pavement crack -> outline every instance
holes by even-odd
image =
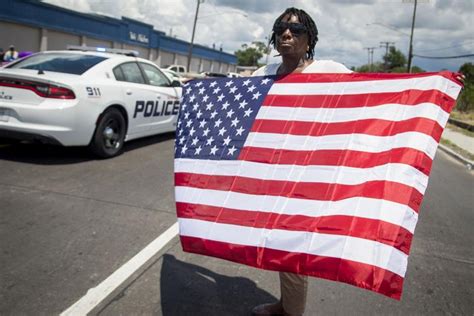
[[[0,185],[7,187],[16,188],[20,189],[40,192],[47,193],[55,194],[67,197],[70,197],[80,199],[89,200],[97,202],[111,204],[113,205],[129,207],[143,210],[164,213],[169,214],[171,213],[164,210],[143,207],[130,204],[121,202],[112,201],[101,199],[91,197],[87,197],[83,196],[60,192],[29,187],[27,186],[15,185],[0,183]]]
[[[474,265],[474,260],[466,259],[462,258],[458,258],[446,255],[438,254],[431,254],[419,252],[420,253],[414,253],[411,255],[419,255],[424,256],[433,257],[450,261],[460,263],[471,265]]]

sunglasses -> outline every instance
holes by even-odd
[[[279,22],[274,26],[273,31],[279,36],[284,33],[288,28],[292,34],[296,36],[299,36],[304,34],[308,32],[306,28],[303,24],[299,23],[298,23]]]

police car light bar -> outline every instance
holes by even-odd
[[[68,45],[67,48],[69,50],[88,51],[109,53],[126,55],[127,56],[138,57],[139,53],[139,52],[134,50],[118,49],[114,48],[94,47],[82,46],[72,45]]]

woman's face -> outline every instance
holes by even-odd
[[[304,58],[305,54],[308,49],[308,35],[306,30],[299,20],[297,16],[293,15],[287,15],[282,18],[279,29],[277,26],[274,30],[276,37],[275,36],[276,49],[280,54],[280,55],[289,57],[292,56],[296,58]],[[291,24],[295,24],[288,28],[286,23]],[[289,29],[294,28],[293,32]]]

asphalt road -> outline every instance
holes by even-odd
[[[165,135],[136,141],[127,145],[124,155],[110,160],[96,160],[82,149],[20,144],[0,144],[0,267],[0,315],[48,315],[59,314],[107,277],[175,222],[172,165],[174,135]],[[306,315],[474,315],[474,237],[472,229],[474,222],[474,174],[438,150],[427,193],[423,204],[410,256],[402,300],[398,301],[347,285],[311,278]],[[101,311],[101,315],[247,315],[255,304],[277,300],[280,291],[276,273],[182,252],[179,244],[175,242],[169,250]]]

